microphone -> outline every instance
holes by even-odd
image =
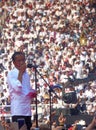
[[[36,68],[40,65],[37,65],[27,64],[27,68]]]
[[[33,63],[34,61],[33,61],[33,56],[31,55],[28,56],[28,58],[27,58],[27,68],[37,68],[38,67],[38,65],[35,65],[35,63]],[[33,64],[32,63],[33,63]]]
[[[36,65],[36,61],[33,60],[33,56],[29,55],[27,59],[27,68],[37,68],[41,65]],[[41,67],[40,66],[40,68],[41,68]]]

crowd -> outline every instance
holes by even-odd
[[[54,105],[53,108],[63,108],[75,106],[73,105],[67,104],[62,101],[62,89],[67,81],[71,79],[72,80],[79,78],[80,79],[86,78],[95,68],[96,62],[96,4],[95,0],[45,0],[1,0],[0,3],[0,63],[0,104],[3,105],[10,104],[10,102],[8,90],[8,86],[6,81],[6,77],[8,72],[13,66],[11,61],[11,57],[14,51],[20,50],[25,52],[27,61],[34,65],[38,65],[37,70],[41,74],[37,73],[38,84],[37,82],[38,100],[38,104],[46,103],[49,102],[49,92],[50,86],[55,88],[53,89],[56,90],[56,94],[61,98],[57,98],[53,92],[52,95],[52,101]],[[79,108],[80,112],[85,112],[92,115],[96,110],[96,80],[84,83],[83,83],[76,86],[72,86],[76,92],[79,104]],[[32,87],[35,88],[35,71],[34,67],[32,67],[27,69],[30,74]],[[53,87],[58,85],[60,89],[57,91],[58,87]],[[67,89],[68,92],[71,91]]]

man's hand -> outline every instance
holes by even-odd
[[[26,64],[22,64],[19,68],[19,72],[18,79],[21,83],[22,81],[22,76],[26,69]]]
[[[26,64],[27,63],[23,64],[19,67],[19,73],[23,74],[25,72],[26,68]]]

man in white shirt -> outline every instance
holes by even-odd
[[[31,88],[30,83],[30,78],[26,70],[25,54],[22,52],[15,52],[12,56],[12,60],[15,67],[10,71],[8,72],[7,81],[9,86],[9,90],[11,103],[11,107],[12,121],[14,122],[16,121],[17,123],[18,119],[19,119],[23,118],[25,121],[26,127],[27,125],[27,130],[31,130],[30,129],[32,125],[31,120],[31,99],[34,97],[36,97],[36,91]]]

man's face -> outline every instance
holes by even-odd
[[[20,70],[20,68],[24,63],[25,65],[25,56],[21,54],[22,55],[17,55],[14,62],[13,63],[18,70]]]

